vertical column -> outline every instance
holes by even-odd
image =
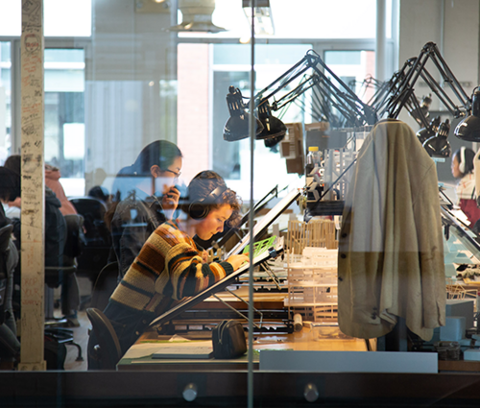
[[[376,0],[376,38],[375,61],[375,76],[377,80],[383,81],[387,79],[386,76],[385,62],[386,54],[386,7],[385,0]]]
[[[20,370],[46,370],[46,365],[43,354],[44,344],[44,190],[44,78],[43,57],[44,49],[43,26],[43,0],[22,0],[21,72],[21,152],[22,158],[21,175],[21,195],[22,199],[21,224],[21,355]]]

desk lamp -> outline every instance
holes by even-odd
[[[416,134],[417,137],[423,145],[427,139],[433,137],[437,134],[439,126],[440,126],[441,120],[440,116],[436,116],[438,117],[433,118],[428,126],[419,130]]]
[[[435,132],[435,123],[426,124],[425,108],[418,106],[418,101],[414,93],[414,86],[417,80],[421,77],[427,85],[437,96],[453,117],[458,118],[470,115],[472,108],[472,100],[476,105],[474,115],[469,116],[455,129],[455,135],[461,139],[473,141],[480,141],[480,97],[476,90],[470,99],[441,55],[435,43],[429,41],[423,47],[418,57],[407,60],[404,66],[401,78],[393,88],[394,91],[388,101],[382,113],[386,112],[389,118],[397,118],[403,107],[413,103],[417,122],[421,122],[426,127],[416,134],[424,144],[433,137],[438,138],[428,143],[429,149],[437,150],[444,148],[443,153],[447,151],[447,141],[442,135],[438,136]],[[441,76],[444,84],[448,86],[460,103],[456,104],[425,67],[428,60],[431,60]],[[426,105],[429,100],[424,100],[422,105]]]
[[[447,119],[441,123],[436,134],[428,139],[423,143],[423,146],[427,152],[431,157],[435,157],[444,158],[450,157],[451,153],[451,149],[450,145],[448,141],[448,135],[450,130],[450,126],[449,119]]]
[[[257,110],[259,115],[259,119],[263,126],[262,132],[256,135],[256,140],[261,140],[265,139],[265,141],[272,139],[278,140],[275,144],[279,143],[284,137],[286,133],[287,129],[284,123],[279,119],[273,116],[271,112],[271,107],[267,99],[264,99],[259,105]]]
[[[461,121],[457,126],[454,132],[455,136],[463,140],[475,142],[480,142],[480,91],[478,87],[476,87],[473,92],[472,99],[472,114]]]
[[[249,128],[250,114],[246,112],[242,99],[242,95],[239,89],[231,86],[229,88],[229,93],[226,97],[228,109],[229,109],[230,117],[225,125],[223,135],[225,140],[230,141],[235,141],[249,137]],[[263,125],[257,118],[253,118],[256,122],[256,134],[263,132]]]
[[[272,115],[271,110],[276,111],[289,104],[310,89],[312,89],[312,103],[326,112],[316,112],[320,117],[326,116],[330,122],[331,116],[331,109],[334,108],[343,119],[340,127],[373,125],[377,120],[376,112],[359,98],[322,60],[319,55],[310,49],[302,59],[273,82],[254,96],[254,106],[258,113],[263,128],[257,127],[256,139],[264,140],[267,147],[272,147],[282,139],[286,131],[286,127],[280,120]],[[247,106],[242,103],[240,91],[230,86],[230,92],[227,96],[227,102],[231,116],[225,126],[224,139],[230,141],[238,140],[248,136],[248,120],[245,119]],[[270,105],[269,100],[278,92],[285,89],[292,81],[296,81],[295,88]]]

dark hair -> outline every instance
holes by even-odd
[[[473,161],[475,156],[475,152],[471,149],[469,148],[463,147],[464,151],[464,155],[463,156],[465,160],[464,171],[461,175],[465,175],[473,172],[474,168],[474,166]],[[457,157],[458,163],[461,164],[462,162],[462,158],[461,149],[463,148],[460,148],[455,151],[452,156],[452,160],[456,157]]]
[[[90,197],[96,198],[105,202],[109,201],[108,192],[104,187],[100,186],[94,186],[89,190],[88,195]]]
[[[198,202],[204,200],[218,187],[224,187],[226,188],[219,198],[212,202],[206,202],[205,205],[207,212],[217,209],[226,204],[230,205],[233,211],[227,222],[229,226],[236,227],[241,219],[240,213],[241,203],[241,199],[237,196],[236,192],[228,188],[223,178],[214,171],[202,171],[193,178],[189,184],[188,189],[188,201],[180,208],[189,215],[189,207],[192,202]]]
[[[4,167],[11,170],[20,176],[21,172],[21,156],[17,154],[15,154],[10,156],[5,160]]]
[[[4,167],[0,167],[0,198],[4,201],[13,201],[20,196],[20,175],[14,171],[8,168]]]
[[[165,140],[157,140],[144,147],[131,167],[131,171],[139,175],[146,175],[150,174],[150,170],[153,165],[158,165],[161,170],[165,170],[172,164],[177,157],[183,157],[181,151],[175,144]]]

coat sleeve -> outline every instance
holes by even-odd
[[[169,250],[165,260],[165,270],[156,281],[155,290],[174,299],[179,300],[187,296],[192,296],[202,291],[233,272],[233,267],[227,262],[213,262],[209,264],[204,264],[200,255],[192,246],[186,243],[178,243]]]
[[[423,181],[423,187],[425,194],[419,196],[419,200],[415,201],[414,209],[417,226],[417,233],[419,249],[423,306],[423,326],[427,329],[432,329],[436,327],[445,325],[445,314],[446,294],[444,264],[443,241],[436,171],[433,163],[432,167]]]

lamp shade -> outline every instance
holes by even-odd
[[[444,158],[450,157],[451,153],[451,147],[448,141],[448,135],[450,128],[450,124],[447,118],[446,121],[441,124],[438,131],[436,135],[428,139],[424,142],[423,146],[427,152],[431,157],[435,157]]]
[[[231,141],[235,141],[249,137],[249,129],[250,113],[245,112],[241,93],[239,89],[231,86],[229,88],[229,93],[226,98],[230,116],[225,125],[223,134],[224,140]],[[255,117],[252,118],[255,120],[255,133],[258,134],[262,132],[263,126],[261,122]]]
[[[258,115],[263,127],[262,132],[256,135],[256,139],[259,140],[275,138],[281,138],[279,141],[283,139],[286,133],[287,129],[285,125],[282,121],[275,117],[271,113],[271,109],[268,100],[264,100],[266,101],[262,101],[258,107]]]
[[[437,132],[441,121],[440,116],[437,116],[431,121],[428,127],[420,129],[416,134],[417,137],[420,141],[422,145],[430,138],[435,136]]]
[[[475,142],[480,142],[480,90],[477,88],[474,92],[472,98],[472,114],[464,119],[459,123],[455,129],[454,133],[456,137],[463,140]]]
[[[281,134],[283,135],[271,138],[265,139],[264,138],[264,143],[265,147],[270,148],[274,147],[284,139],[285,134]]]

